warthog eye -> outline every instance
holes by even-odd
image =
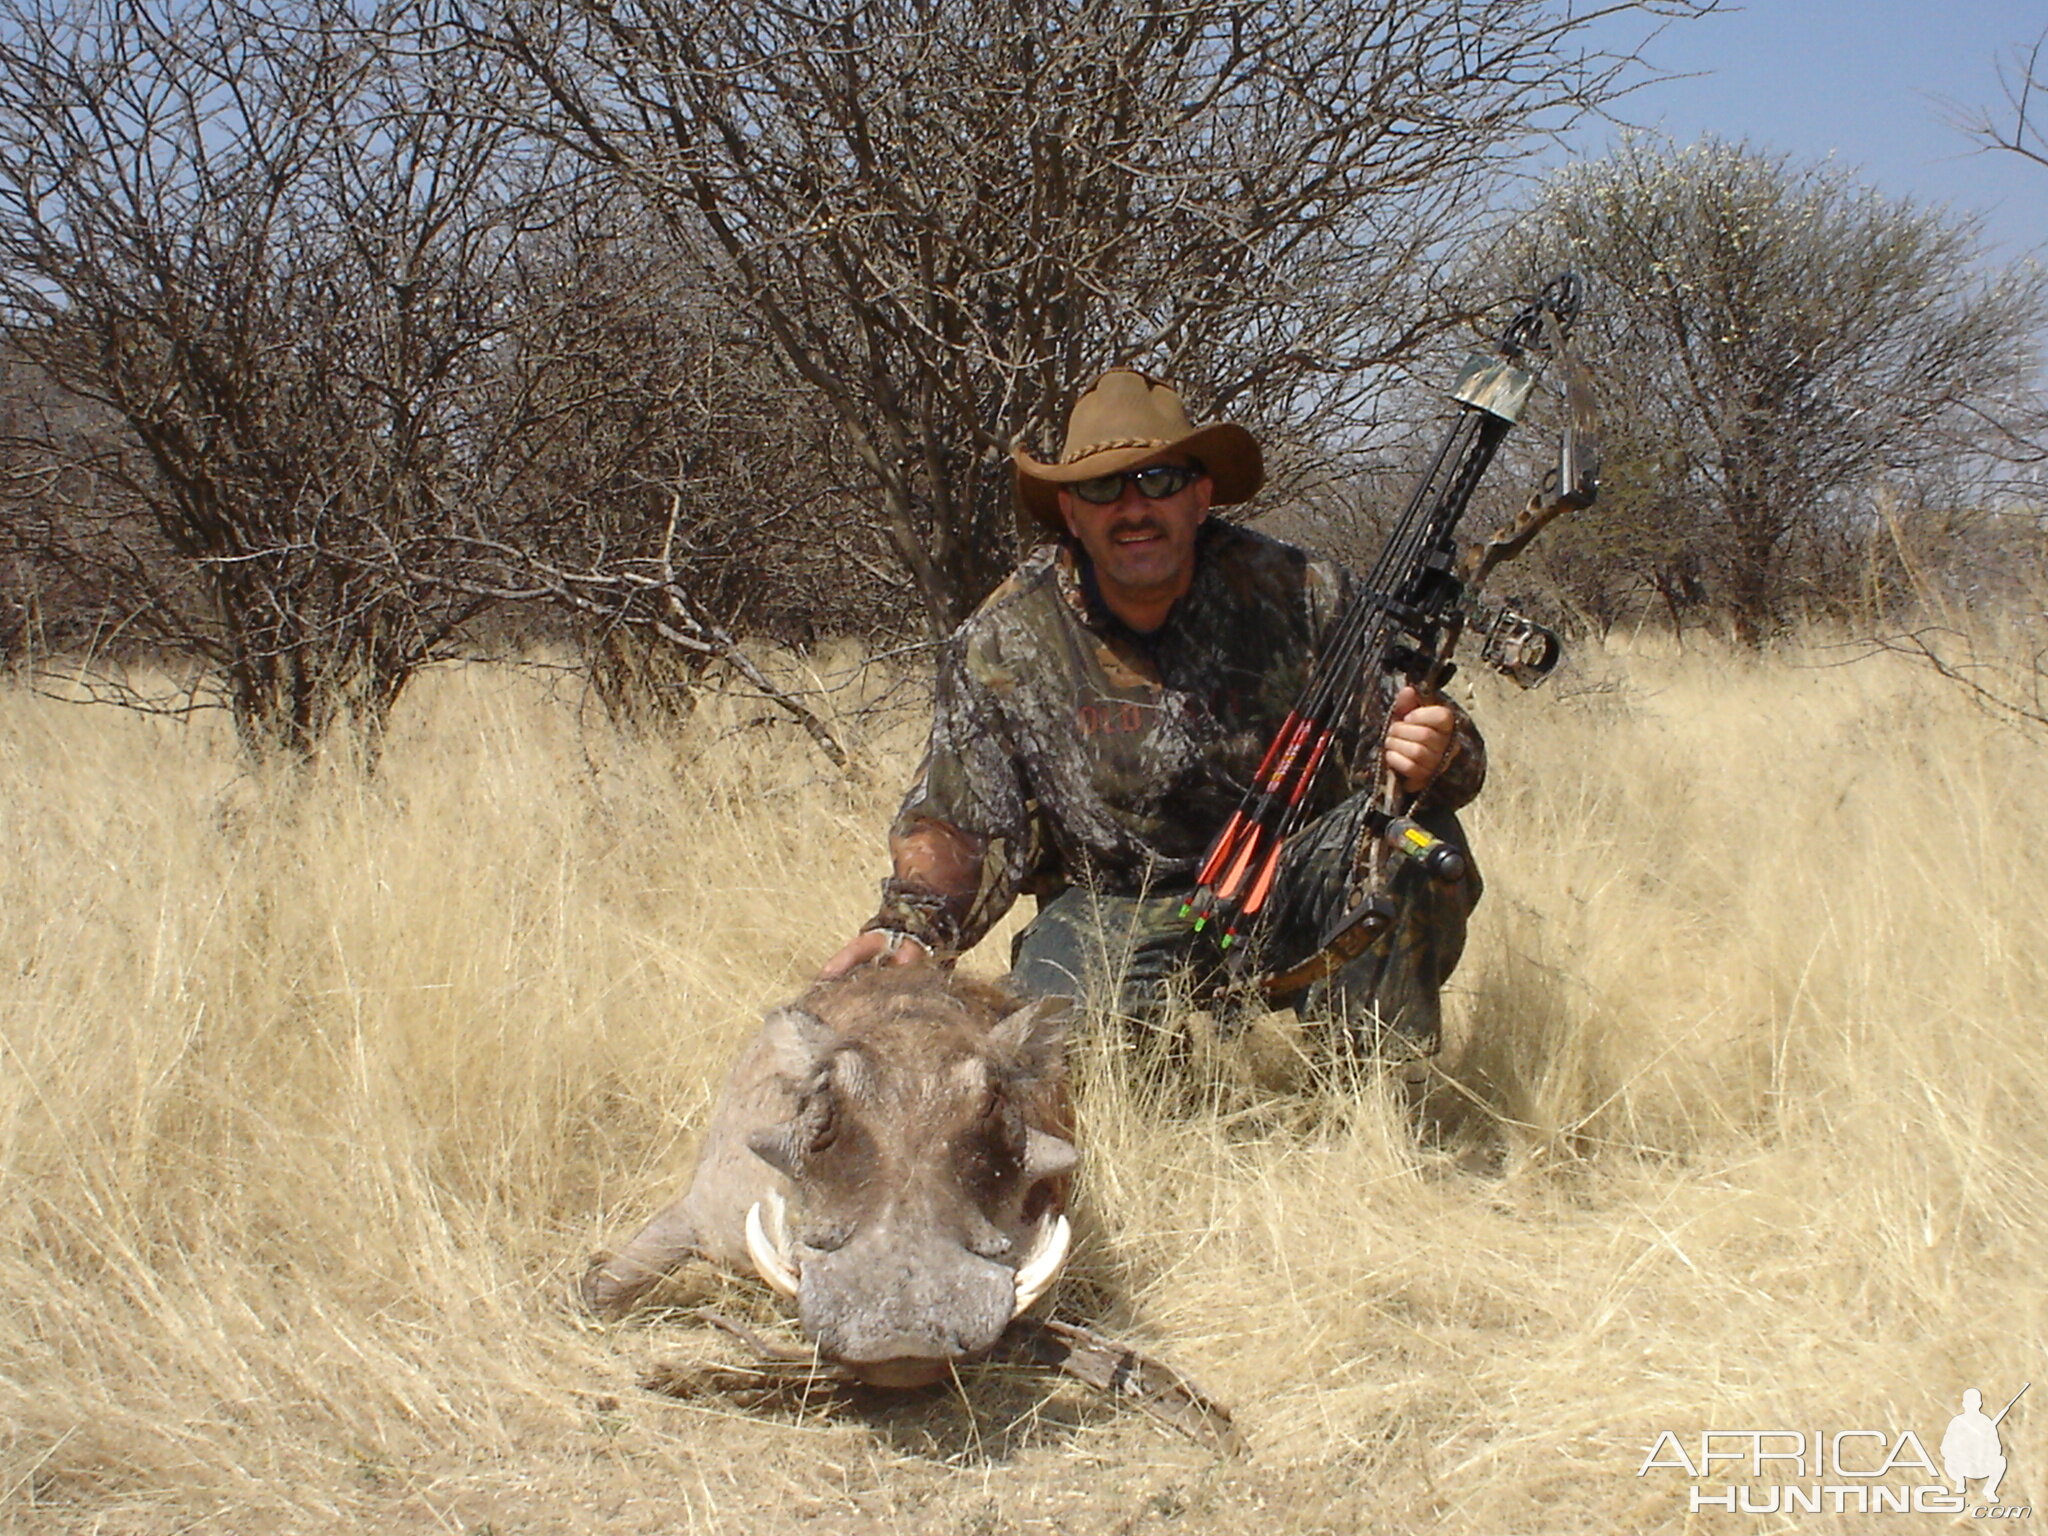
[[[748,1147],[771,1166],[793,1178],[801,1176],[805,1164],[812,1158],[830,1149],[840,1135],[840,1115],[829,1091],[820,1091],[803,1100],[792,1119],[780,1125],[753,1132],[747,1138]]]
[[[830,1093],[822,1093],[815,1096],[803,1106],[798,1123],[798,1129],[802,1145],[808,1153],[818,1153],[829,1149],[839,1137],[840,1117],[837,1106]]]

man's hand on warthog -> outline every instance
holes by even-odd
[[[908,935],[882,930],[871,930],[858,935],[824,963],[819,973],[820,980],[835,979],[864,964],[912,965],[930,961],[930,952],[922,942]]]

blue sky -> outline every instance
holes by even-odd
[[[1740,8],[1671,26],[1645,49],[1660,71],[1690,76],[1649,84],[1620,103],[1616,111],[1631,123],[1689,143],[1708,133],[1814,161],[1830,156],[1885,193],[1983,215],[1995,260],[2032,253],[2048,261],[2048,168],[2007,153],[1982,152],[1951,119],[1959,112],[1995,112],[2004,106],[1998,67],[2048,31],[2047,0],[1750,0]],[[1569,150],[1598,155],[1617,130],[1592,122],[1568,135]],[[2048,100],[2037,104],[2048,122]]]

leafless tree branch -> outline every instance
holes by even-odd
[[[2048,168],[2048,126],[2044,126],[2043,112],[2048,109],[2048,30],[2029,45],[2018,45],[1998,63],[1998,77],[2005,104],[2000,112],[1973,107],[1953,109],[1951,115],[1956,124],[1987,148],[2013,153]]]
[[[1007,568],[1018,547],[1005,470],[1012,432],[1025,427],[1041,448],[1077,385],[1104,365],[1128,361],[1177,378],[1201,409],[1246,418],[1275,441],[1282,482],[1310,443],[1365,423],[1387,372],[1460,318],[1433,271],[1472,232],[1496,175],[1540,132],[1626,88],[1634,58],[1585,45],[1589,23],[1698,13],[1684,1],[1568,8],[1527,0],[1445,6],[1430,0],[1095,0],[1052,8],[1018,0],[744,0],[711,8],[675,0],[523,0],[474,21],[476,37],[512,63],[547,102],[528,123],[633,190],[807,386],[861,470],[867,513],[914,581],[934,632],[948,631]]]

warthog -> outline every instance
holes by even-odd
[[[675,1265],[692,1256],[758,1272],[772,1287],[797,1299],[801,1326],[818,1351],[876,1386],[920,1386],[995,1345],[1009,1324],[1048,1289],[1068,1250],[1065,1189],[1077,1156],[1071,1140],[1064,1066],[1065,1008],[1057,999],[1023,1004],[994,986],[931,967],[867,968],[816,987],[795,1004],[773,1011],[722,1087],[688,1190],[613,1256],[599,1258],[584,1279],[584,1299],[596,1313],[616,1317]]]

